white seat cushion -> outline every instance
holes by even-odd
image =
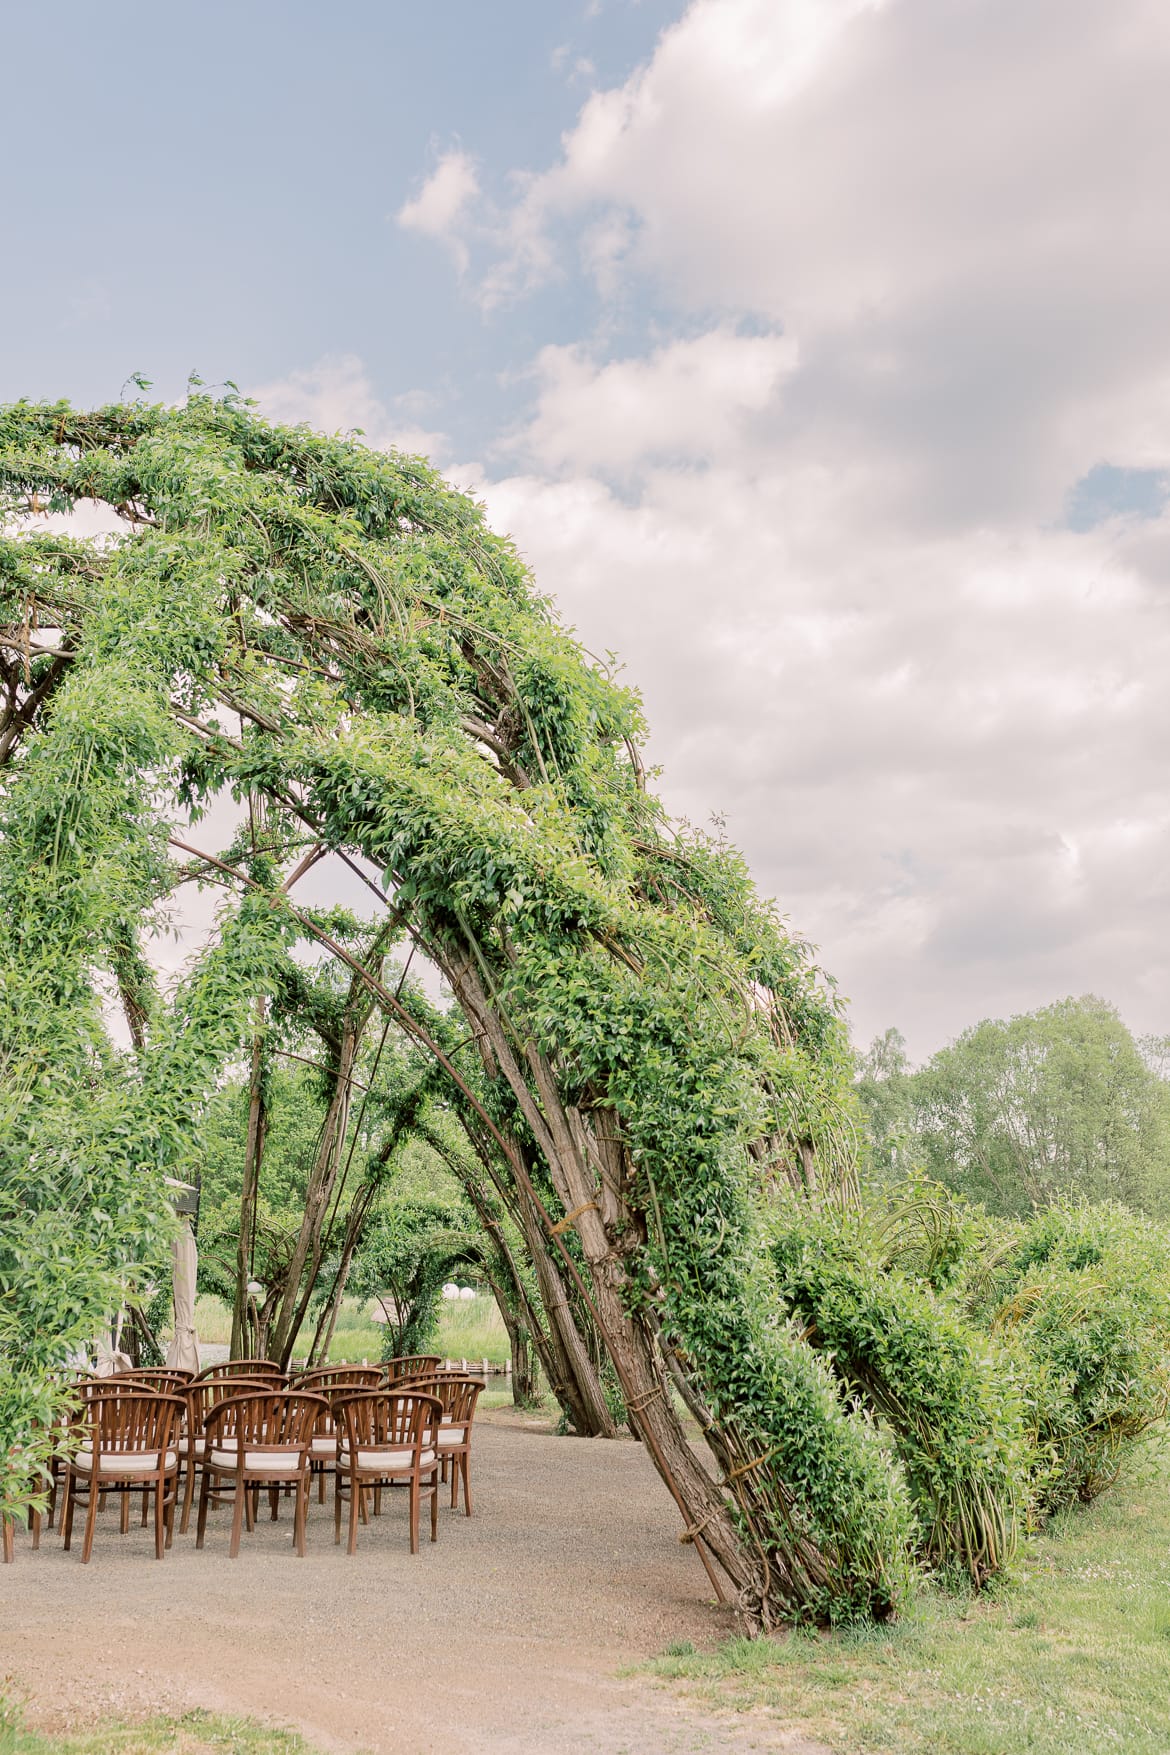
[[[332,1459],[336,1456],[338,1441],[336,1435],[318,1435],[313,1438],[311,1449],[314,1460],[325,1458]]]
[[[440,1449],[460,1446],[466,1441],[468,1433],[466,1426],[456,1426],[452,1425],[440,1430],[438,1437],[438,1444]]]
[[[301,1464],[301,1453],[297,1450],[245,1451],[245,1469],[251,1471],[291,1474],[299,1472]],[[238,1460],[238,1448],[226,1449],[215,1448],[209,1452],[209,1459],[213,1467],[235,1472]]]
[[[413,1453],[409,1448],[395,1449],[384,1447],[357,1450],[358,1467],[363,1470],[379,1470],[384,1473],[409,1472],[413,1464]],[[434,1464],[436,1455],[432,1449],[422,1453],[419,1466],[424,1469]],[[339,1465],[343,1468],[348,1468],[350,1455],[348,1448],[343,1446],[339,1453]]]
[[[159,1451],[150,1452],[113,1452],[100,1454],[99,1473],[117,1476],[151,1473],[159,1469]],[[73,1463],[74,1469],[88,1473],[93,1471],[93,1451],[87,1447],[77,1453]],[[177,1468],[178,1456],[174,1450],[167,1450],[163,1465],[166,1470]]]
[[[185,1457],[193,1447],[196,1455],[201,1456],[206,1452],[207,1442],[206,1437],[198,1436],[193,1439],[187,1436],[183,1436],[178,1441],[178,1452]]]

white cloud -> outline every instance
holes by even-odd
[[[469,250],[459,230],[468,210],[479,194],[479,183],[474,161],[463,150],[453,149],[444,154],[415,197],[403,204],[396,216],[399,225],[408,230],[415,230],[444,244],[450,249],[461,273],[466,270]]]
[[[267,419],[290,425],[304,423],[324,433],[346,432],[359,429],[370,446],[441,459],[448,445],[444,434],[422,426],[414,417],[425,410],[429,399],[417,392],[400,395],[389,406],[376,394],[362,360],[353,355],[325,356],[310,368],[295,371],[283,378],[249,390]]]
[[[1137,1029],[1170,1028],[1170,817],[1164,775],[1170,713],[1170,516],[1117,515],[1080,534],[1062,527],[1071,489],[1092,469],[1170,471],[1170,233],[1164,224],[1164,167],[1170,160],[1170,11],[1154,0],[695,0],[623,86],[591,94],[548,167],[513,174],[514,204],[462,236],[483,253],[473,296],[487,306],[579,272],[603,303],[596,333],[543,348],[532,361],[533,404],[495,453],[509,473],[482,488],[495,524],[510,531],[593,650],[618,648],[645,693],[669,802],[700,821],[719,808],[768,889],[817,940],[853,1002],[859,1036],[898,1022],[922,1053],[975,1019],[1094,989],[1119,1003]],[[603,343],[649,306],[657,324],[645,347],[608,358]]]
[[[492,522],[513,532],[541,582],[594,651],[617,648],[646,697],[665,794],[674,809],[699,821],[720,810],[762,884],[815,940],[853,1003],[854,1028],[862,1039],[895,1020],[923,1053],[976,1017],[1034,1006],[1073,991],[1099,990],[1122,1002],[1137,1028],[1163,1028],[1170,977],[1167,919],[1170,824],[1163,756],[1170,737],[1170,624],[1157,592],[1140,580],[1115,532],[969,536],[858,549],[855,500],[867,483],[834,483],[815,471],[782,479],[727,470],[675,468],[650,471],[634,504],[594,479],[519,475],[487,487]]]
[[[522,444],[549,470],[579,469],[618,473],[661,457],[702,459],[715,454],[725,457],[743,429],[745,418],[770,406],[783,379],[796,369],[796,346],[781,335],[743,336],[724,326],[697,337],[665,343],[647,357],[617,360],[597,367],[580,346],[546,346],[537,357],[535,372],[539,387],[535,414],[523,433]]]

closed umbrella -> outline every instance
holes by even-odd
[[[120,1349],[120,1344],[124,1313],[119,1310],[111,1337],[108,1333],[100,1336],[95,1343],[96,1361],[95,1372],[98,1377],[107,1377],[132,1368],[132,1362],[129,1354]]]
[[[172,1244],[173,1260],[174,1334],[166,1356],[166,1365],[171,1368],[195,1372],[199,1371],[199,1357],[194,1319],[198,1254],[190,1219],[184,1218],[179,1232]]]

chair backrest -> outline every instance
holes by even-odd
[[[234,1439],[241,1452],[308,1450],[315,1424],[328,1405],[322,1397],[302,1392],[277,1389],[267,1386],[232,1395],[220,1401],[204,1416],[204,1429],[212,1448],[218,1447],[223,1439]]]
[[[212,1409],[224,1400],[252,1391],[272,1393],[277,1386],[270,1377],[246,1378],[234,1375],[194,1380],[186,1390],[190,1431],[197,1434],[203,1430],[205,1419]]]
[[[469,1377],[438,1376],[430,1384],[421,1386],[438,1397],[442,1405],[444,1415],[453,1425],[469,1425],[473,1419],[478,1398],[485,1386],[483,1380]]]
[[[396,1357],[384,1363],[388,1381],[392,1385],[403,1377],[412,1377],[428,1374],[440,1365],[440,1355],[412,1355]]]
[[[442,1420],[442,1405],[436,1397],[415,1391],[390,1390],[377,1393],[366,1393],[338,1399],[334,1408],[334,1415],[345,1444],[355,1451],[382,1447],[419,1452],[430,1442],[432,1433]]]
[[[144,1386],[106,1385],[89,1396],[85,1413],[86,1432],[95,1454],[126,1454],[142,1452],[164,1452],[172,1445],[185,1405],[181,1397],[156,1392]]]
[[[284,1381],[284,1372],[276,1362],[266,1359],[232,1359],[205,1367],[196,1375],[194,1382],[214,1377],[231,1376],[235,1375]]]
[[[162,1367],[148,1367],[114,1374],[104,1382],[134,1381],[155,1388],[164,1393],[182,1393],[195,1375],[189,1371]]]
[[[348,1387],[352,1390],[367,1388],[378,1388],[382,1382],[383,1374],[381,1366],[336,1365],[308,1370],[290,1380],[290,1387],[311,1390],[317,1393],[331,1394],[334,1388]]]
[[[447,1381],[476,1381],[486,1389],[486,1379],[470,1371],[456,1368],[436,1368],[419,1372],[411,1375],[410,1381],[415,1382],[430,1381],[434,1382]]]
[[[106,1392],[112,1395],[123,1395],[142,1394],[151,1387],[137,1381],[131,1376],[115,1376],[103,1378],[88,1376],[81,1378],[69,1387],[69,1392],[76,1406],[84,1409],[93,1400]]]

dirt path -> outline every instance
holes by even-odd
[[[678,1543],[678,1516],[638,1444],[567,1441],[497,1414],[477,1423],[472,1520],[443,1506],[438,1544],[409,1555],[403,1497],[361,1532],[355,1558],[333,1545],[331,1507],[312,1506],[306,1559],[292,1555],[290,1514],[273,1526],[264,1515],[234,1564],[227,1557],[229,1511],[214,1512],[203,1554],[194,1550],[193,1527],[159,1565],[144,1531],[118,1536],[115,1509],[102,1515],[91,1563],[83,1568],[50,1532],[36,1556],[20,1541],[15,1565],[0,1568],[0,1672],[28,1696],[30,1720],[51,1729],[102,1716],[204,1707],[294,1726],[325,1751],[406,1755],[441,1749],[448,1755],[659,1755],[732,1755],[756,1749],[815,1755],[814,1747],[764,1718],[708,1718],[647,1679],[618,1673],[681,1639],[711,1645],[732,1629],[728,1611],[716,1608],[698,1558]]]

